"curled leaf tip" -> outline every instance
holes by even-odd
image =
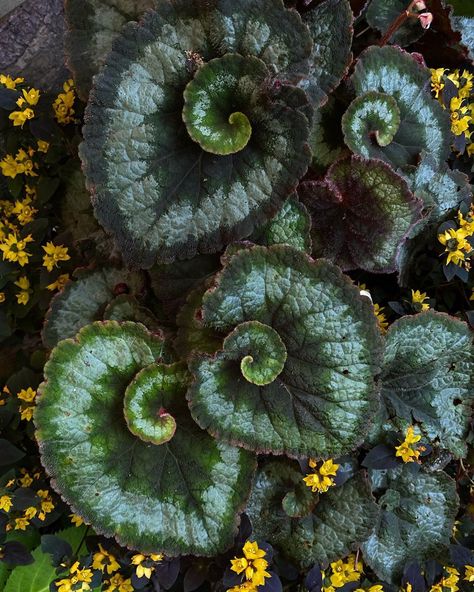
[[[256,321],[241,324],[228,336],[223,345],[231,351],[236,350],[241,354],[245,353],[240,362],[240,367],[242,374],[247,381],[258,386],[264,386],[272,383],[283,371],[287,356],[286,347],[277,332],[271,327]]]

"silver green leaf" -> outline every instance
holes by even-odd
[[[361,442],[378,407],[377,375],[379,371],[381,339],[370,303],[337,267],[324,260],[314,261],[301,251],[282,245],[267,247],[245,245],[232,256],[226,254],[224,270],[203,297],[202,314],[204,324],[228,337],[221,350],[212,355],[198,355],[189,365],[195,379],[187,394],[193,416],[200,426],[222,439],[255,451],[296,456],[326,457],[351,451]],[[271,329],[280,337],[287,354],[281,354],[278,340],[272,339],[274,358],[284,361],[283,370],[272,372],[272,381],[264,386],[251,383],[242,372],[241,360],[252,354],[252,349],[234,348],[233,331],[248,323],[258,322]],[[265,352],[257,351],[260,363],[265,365]],[[272,357],[271,367],[276,368]]]
[[[112,47],[113,42],[127,22],[138,20],[146,10],[152,8],[155,4],[155,0],[65,0],[65,14],[67,26],[65,41],[65,46],[68,64],[73,73],[79,96],[85,101],[91,88],[93,76],[99,71]]]
[[[254,535],[272,544],[289,560],[306,569],[316,563],[326,566],[331,562],[342,558],[357,547],[369,537],[377,521],[379,510],[372,497],[366,476],[361,472],[338,487],[332,487],[325,493],[318,495],[312,492],[303,482],[304,475],[298,470],[298,464],[286,461],[270,461],[260,469],[255,479],[246,511],[251,520]]]
[[[292,86],[272,83],[284,66],[284,73],[302,61],[300,39],[289,42],[286,28],[290,22],[304,36],[307,30],[296,13],[286,10],[281,2],[263,3],[270,9],[258,15],[259,32],[264,29],[269,33],[279,24],[281,34],[250,51],[251,36],[235,42],[246,56],[260,59],[268,72],[265,85],[252,80],[249,91],[219,105],[222,114],[243,113],[253,129],[245,148],[223,157],[204,150],[192,139],[183,121],[183,92],[203,63],[221,57],[231,49],[228,44],[217,44],[220,33],[210,30],[210,23],[221,17],[228,28],[227,35],[234,35],[235,18],[239,23],[255,16],[255,8],[250,0],[231,3],[221,0],[212,3],[159,0],[156,12],[149,12],[139,24],[128,24],[118,39],[101,72],[96,78],[87,109],[84,139],[80,152],[96,215],[100,223],[113,234],[126,262],[136,267],[149,267],[158,260],[164,262],[189,258],[198,253],[216,252],[233,240],[246,237],[258,226],[272,217],[306,172],[311,157],[308,145],[309,125],[312,110],[303,91]],[[248,32],[238,26],[235,35]]]
[[[474,357],[472,335],[467,324],[445,314],[429,311],[413,316],[405,317],[392,324],[387,334],[382,379],[382,396],[392,413],[411,422],[418,422],[425,437],[435,446],[447,449],[456,457],[464,457],[467,450],[466,440],[471,418],[471,410],[474,399]]]
[[[311,34],[313,42],[313,47],[310,60],[310,72],[308,77],[302,79],[299,86],[307,92],[315,106],[325,103],[329,94],[339,83],[348,69],[352,57],[351,50],[353,31],[353,14],[348,0],[324,0],[312,9],[303,13],[302,17]]]
[[[364,51],[358,59],[352,79],[357,97],[343,119],[343,129],[347,144],[355,152],[366,158],[380,158],[396,168],[408,165],[416,165],[423,152],[431,154],[437,166],[446,160],[450,152],[451,133],[449,115],[430,94],[430,71],[401,49],[387,46],[385,47],[371,47]],[[393,124],[399,116],[400,121],[395,134],[393,130],[374,128],[374,124],[381,127],[384,123],[387,128]],[[377,141],[377,132],[382,135],[383,141]],[[380,95],[380,106],[374,99]],[[392,108],[396,102],[397,112]]]
[[[130,322],[104,321],[83,327],[75,339],[62,340],[53,351],[44,369],[45,379],[39,389],[39,398],[35,413],[36,437],[40,447],[42,463],[51,477],[52,484],[74,510],[99,533],[115,537],[120,544],[147,553],[214,555],[230,547],[235,536],[239,513],[248,495],[255,464],[253,455],[215,440],[197,426],[190,416],[185,397],[187,371],[178,364],[167,365],[171,361],[166,353],[166,345],[160,337],[147,331],[142,325]],[[155,445],[157,433],[149,425],[153,410],[164,423],[165,436]],[[176,422],[174,434],[167,423],[170,417]],[[129,430],[126,419],[132,424],[133,432]],[[147,438],[137,437],[142,431]]]
[[[458,508],[458,500],[455,481],[443,472],[427,473],[422,470],[414,471],[411,466],[406,465],[398,469],[388,470],[384,480],[384,490],[379,502],[382,512],[374,532],[362,546],[365,561],[374,571],[379,578],[390,583],[399,583],[405,566],[414,560],[419,564],[425,560],[443,557],[448,545]]]
[[[135,295],[140,294],[145,286],[145,278],[143,274],[113,267],[106,267],[94,270],[79,269],[74,272],[75,280],[68,282],[64,288],[52,300],[46,317],[42,335],[43,342],[46,347],[52,348],[61,340],[75,335],[80,328],[96,320],[102,319],[107,305],[119,294],[125,292]]]

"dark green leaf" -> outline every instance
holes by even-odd
[[[311,234],[313,243],[313,253],[315,257],[325,257],[335,262],[344,270],[360,268],[373,272],[394,272],[397,268],[397,253],[413,227],[420,217],[421,205],[409,190],[406,181],[380,160],[366,160],[353,156],[352,158],[339,161],[332,165],[323,181],[310,181],[301,183],[298,194],[312,216]]]
[[[225,440],[256,451],[305,456],[325,457],[351,451],[361,440],[377,407],[377,390],[374,378],[378,371],[381,342],[371,305],[336,267],[325,261],[314,262],[305,254],[287,246],[259,247],[248,246],[229,258],[215,285],[203,297],[203,318],[205,324],[224,334],[230,333],[221,350],[213,356],[200,356],[190,364],[196,380],[188,392],[193,416],[200,426]],[[235,335],[240,333],[251,322],[257,322],[279,336],[287,351],[287,359],[280,374],[272,373],[273,381],[265,386],[259,386],[247,380],[240,366],[248,357],[255,355],[259,365],[265,366],[265,355],[253,348],[235,347]]]
[[[45,376],[35,414],[35,421],[43,462],[57,489],[77,513],[98,532],[115,537],[121,544],[147,552],[163,552],[168,555],[189,554],[213,555],[230,547],[236,530],[237,516],[248,493],[255,462],[251,454],[216,441],[197,427],[190,416],[185,397],[185,387],[170,379],[171,388],[154,390],[157,413],[166,401],[166,411],[176,420],[176,432],[168,442],[155,446],[134,436],[127,427],[124,415],[124,391],[130,383],[137,385],[137,373],[149,364],[169,362],[164,353],[164,343],[158,336],[148,333],[142,325],[126,322],[104,321],[85,326],[74,340],[63,340],[53,351],[45,369]],[[138,380],[142,384],[143,374]]]

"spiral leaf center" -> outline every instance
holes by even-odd
[[[128,386],[125,392],[124,403],[124,416],[130,432],[142,440],[157,445],[163,444],[173,439],[177,426],[176,421],[168,408],[173,406],[173,397],[177,388],[182,388],[184,374],[178,364],[166,365],[157,363],[146,367],[138,373]]]
[[[285,345],[276,331],[271,327],[256,321],[241,323],[226,339],[224,343],[224,349],[240,360],[240,369],[242,374],[247,381],[258,386],[264,386],[273,382],[283,370],[287,357],[287,353]]]
[[[183,119],[190,137],[206,151],[214,154],[227,155],[239,152],[246,147],[252,135],[251,115],[262,84],[268,74],[264,64],[257,58],[241,56],[237,54],[228,54],[223,57],[214,59],[203,65],[198,69],[193,79],[188,84],[184,92]]]

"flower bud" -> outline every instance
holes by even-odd
[[[433,20],[433,14],[429,12],[421,14],[417,16],[419,17],[418,18],[422,27],[425,29],[429,28]]]

